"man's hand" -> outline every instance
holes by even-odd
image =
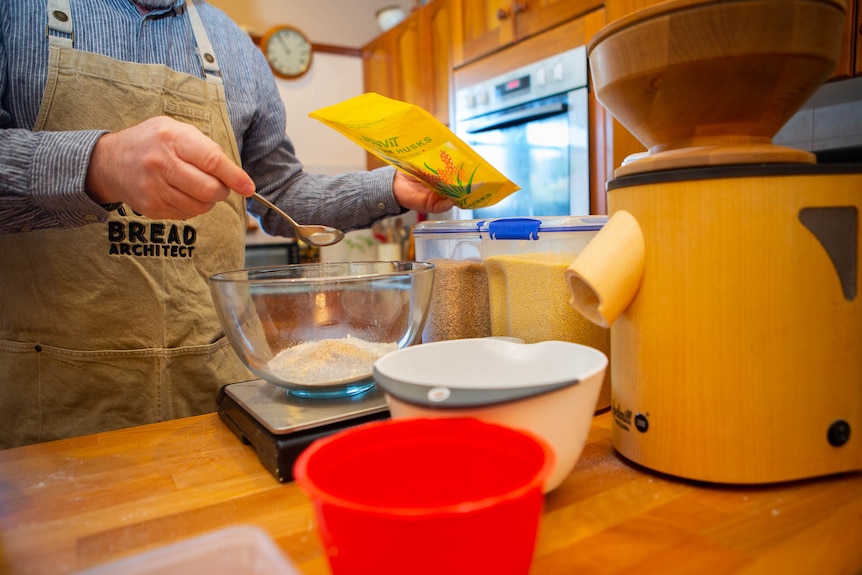
[[[247,198],[254,190],[254,184],[250,177],[225,154],[218,145],[193,126],[165,117],[154,117],[128,129],[106,134],[99,139],[92,153],[86,180],[86,190],[93,200],[100,204],[123,202],[139,213],[154,219],[185,219],[208,212],[217,202],[227,199],[232,189]]]
[[[454,204],[451,200],[438,194],[424,183],[400,171],[397,171],[393,183],[393,190],[396,200],[402,207],[422,213],[440,213],[452,208]]]

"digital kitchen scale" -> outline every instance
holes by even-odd
[[[262,379],[224,385],[217,396],[218,414],[221,419],[242,442],[253,447],[264,467],[280,482],[293,481],[293,462],[305,448],[315,440],[359,424],[389,418],[388,404],[382,391],[376,386],[363,393],[345,397],[313,398],[297,397],[287,391]]]

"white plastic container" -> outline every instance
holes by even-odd
[[[76,572],[72,575],[185,575],[198,573],[212,575],[300,575],[298,571],[264,530],[260,527],[248,525],[238,525],[225,528],[90,568]]]

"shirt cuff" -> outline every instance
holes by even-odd
[[[395,198],[393,190],[393,183],[396,171],[396,168],[392,166],[387,166],[370,171],[366,196],[369,202],[368,210],[378,218],[404,214],[409,210],[399,205]]]

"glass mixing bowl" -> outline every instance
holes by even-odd
[[[294,265],[223,272],[210,277],[209,284],[218,317],[234,350],[246,366],[259,377],[301,397],[337,397],[361,393],[373,388],[372,370],[375,361],[387,353],[413,344],[421,333],[430,302],[434,271],[434,264],[408,261],[372,261]]]

